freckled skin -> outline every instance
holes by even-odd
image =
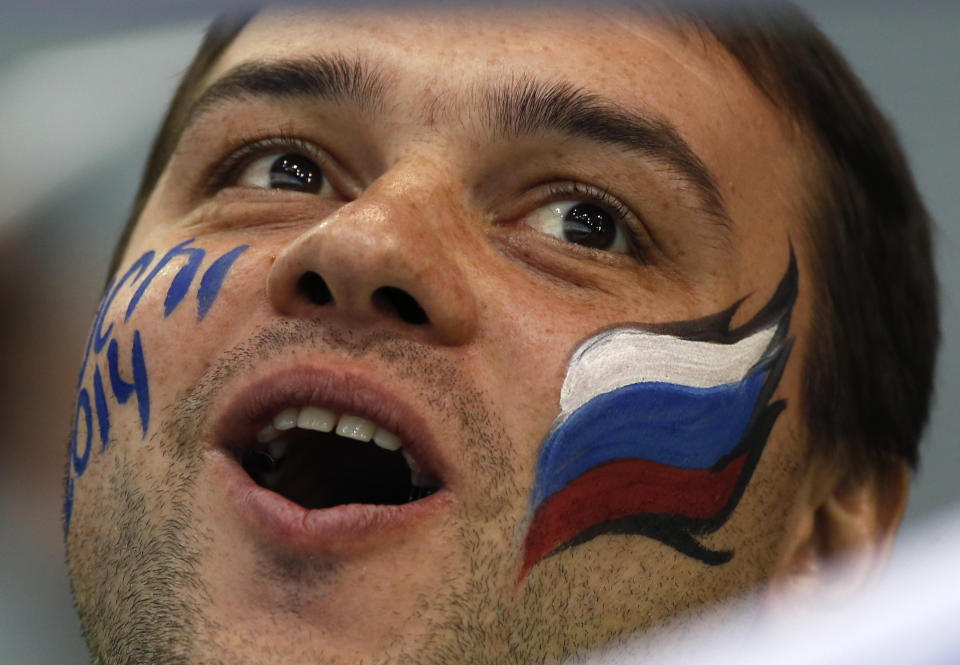
[[[142,438],[135,408],[117,408],[108,449],[97,455],[76,486],[68,555],[81,615],[97,663],[537,663],[711,613],[715,602],[777,578],[813,494],[798,399],[810,309],[806,246],[799,213],[806,158],[778,114],[715,44],[689,39],[635,16],[567,13],[405,12],[401,15],[268,12],[254,19],[213,68],[207,84],[243,62],[337,52],[368,57],[390,75],[385,112],[372,120],[361,111],[290,102],[249,101],[200,120],[188,129],[141,217],[121,270],[150,248],[162,252],[191,237],[213,257],[247,243],[203,322],[186,306],[163,318],[163,299],[174,273],[160,275],[125,325],[119,307],[108,312],[121,348],[129,350],[134,330],[140,330],[148,357],[152,407],[151,430]],[[769,299],[786,267],[792,241],[801,280],[790,333],[797,342],[774,398],[788,401],[736,512],[704,545],[737,552],[729,563],[713,568],[643,536],[605,536],[542,561],[517,585],[538,450],[558,411],[558,395],[570,354],[581,340],[619,321],[689,321],[746,298],[732,325],[748,320]],[[344,556],[296,554],[247,532],[215,476],[208,418],[250,381],[277,367],[329,363],[361,368],[415,405],[450,460],[451,505],[442,519],[415,526],[403,539]],[[607,148],[545,136],[515,140],[489,139],[476,120],[469,92],[493,79],[529,74],[566,81],[630,108],[645,108],[667,117],[717,178],[733,223],[726,237],[704,222],[670,176]],[[531,194],[539,183],[562,176],[608,189],[638,211],[659,241],[648,262],[573,250],[524,226],[527,214],[548,202]],[[228,187],[209,199],[196,194],[204,169],[229,155],[237,136],[302,135],[334,156],[325,168],[341,190],[338,199]],[[370,305],[373,289],[387,285],[411,292],[431,318],[428,326],[412,327]],[[308,269],[323,275],[337,299],[326,309],[307,306],[297,294],[296,279]],[[127,286],[117,298],[126,303],[136,286]]]

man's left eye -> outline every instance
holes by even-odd
[[[555,202],[537,209],[527,217],[526,224],[541,233],[582,246],[611,252],[630,253],[631,249],[627,236],[618,220],[614,215],[595,203],[569,200]]]
[[[324,196],[332,195],[334,191],[331,184],[318,165],[311,158],[299,153],[289,152],[287,153],[273,153],[256,159],[240,169],[235,180],[235,186],[271,189],[284,189]]]

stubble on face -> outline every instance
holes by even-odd
[[[96,663],[179,663],[336,662],[321,650],[306,647],[308,634],[300,644],[271,645],[269,635],[238,635],[212,618],[210,592],[203,573],[215,525],[199,520],[194,508],[206,450],[199,442],[211,406],[229,383],[263,362],[294,351],[331,352],[347,358],[374,358],[394,369],[429,404],[456,424],[462,435],[461,450],[486,492],[450,519],[458,535],[459,551],[454,556],[467,563],[456,570],[467,572],[437,581],[441,594],[421,594],[413,604],[428,629],[412,644],[408,636],[399,636],[383,654],[356,663],[529,662],[532,651],[542,651],[548,642],[538,599],[551,585],[541,580],[514,597],[508,590],[513,580],[516,552],[488,542],[516,543],[522,536],[508,509],[524,502],[517,484],[511,443],[499,418],[488,407],[482,395],[450,361],[393,333],[360,333],[307,322],[283,322],[260,331],[248,342],[226,353],[164,415],[139,452],[114,441],[99,463],[102,482],[84,484],[89,497],[81,504],[70,540],[69,554],[81,621]],[[276,622],[295,618],[310,596],[337,582],[340,565],[332,560],[297,557],[265,545],[258,554],[259,565],[249,573],[289,590],[284,606],[277,608]],[[155,475],[138,456],[153,454],[166,460],[163,475]]]
[[[458,367],[432,351],[392,333],[360,333],[309,322],[285,321],[261,330],[250,341],[224,354],[165,414],[145,445],[168,463],[162,475],[152,475],[136,456],[116,444],[100,461],[105,479],[82,507],[99,506],[98,514],[81,516],[71,534],[70,558],[80,616],[96,663],[194,663],[225,664],[299,662],[371,664],[406,663],[424,665],[550,662],[584,653],[597,644],[627,642],[639,626],[651,626],[657,619],[643,593],[655,583],[657,596],[672,586],[676,612],[697,607],[715,595],[708,585],[691,590],[668,574],[670,556],[662,551],[634,564],[636,578],[625,587],[622,562],[635,544],[621,537],[543,563],[517,587],[516,576],[525,520],[517,518],[516,507],[525,505],[527,495],[517,486],[513,445],[499,418]],[[265,544],[257,553],[257,564],[249,573],[288,591],[283,601],[263,625],[299,625],[302,639],[279,645],[269,634],[241,634],[216,620],[205,566],[211,565],[214,524],[195,512],[205,450],[198,442],[211,406],[229,383],[263,362],[289,352],[336,353],[342,357],[375,359],[393,368],[423,399],[458,425],[465,463],[477,473],[476,487],[488,488],[450,517],[458,549],[451,557],[462,563],[437,582],[434,592],[421,592],[410,604],[423,631],[396,636],[381,653],[344,660],[314,643],[302,609],[339,581],[341,565],[329,559],[296,557]]]
[[[115,449],[100,460],[102,483],[85,483],[88,500],[77,506],[77,518],[68,540],[68,558],[74,595],[82,627],[95,664],[172,663],[192,663],[191,646],[200,630],[211,628],[201,610],[207,598],[205,586],[197,570],[205,542],[193,523],[192,491],[194,486],[196,463],[173,467],[162,477],[155,477],[134,460],[117,456]],[[155,447],[160,436],[154,435],[144,447]]]

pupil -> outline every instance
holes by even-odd
[[[288,154],[280,157],[273,162],[270,169],[270,187],[284,189],[292,189],[311,192],[317,191],[322,183],[322,175],[317,165],[311,160],[303,155],[293,154]]]
[[[616,226],[609,214],[596,206],[588,203],[581,203],[572,207],[564,216],[564,236],[567,241],[598,249],[606,249],[612,245],[616,237]]]

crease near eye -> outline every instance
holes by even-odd
[[[527,226],[543,234],[571,243],[589,248],[618,253],[629,254],[634,252],[628,230],[624,230],[624,223],[617,216],[596,203],[580,200],[561,200],[540,207],[527,216],[524,222]]]

